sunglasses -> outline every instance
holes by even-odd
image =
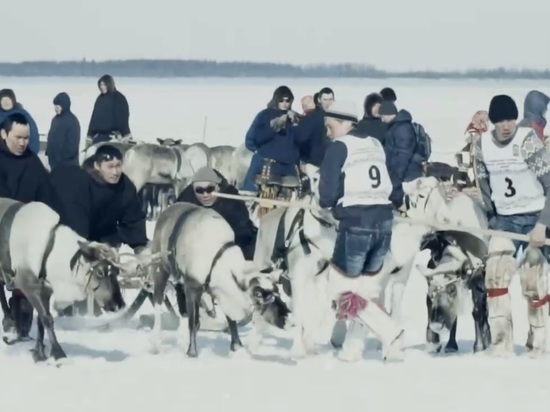
[[[214,186],[209,186],[207,187],[196,187],[195,189],[195,193],[202,195],[203,194],[209,194],[213,193],[216,189],[216,187]]]

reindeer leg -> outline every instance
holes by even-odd
[[[470,286],[472,295],[473,309],[472,315],[475,323],[475,334],[474,353],[476,353],[487,349],[491,343],[491,334],[488,322],[487,297],[487,293],[484,282],[484,278],[481,276],[475,276],[472,281]]]
[[[5,294],[5,289],[4,284],[0,284],[0,302],[4,316],[2,323],[4,334],[5,335],[15,335],[16,333],[15,322]],[[5,336],[2,338],[6,344],[16,343],[17,340],[11,341]]]
[[[441,349],[440,338],[439,334],[432,331],[429,326],[430,320],[430,316],[432,309],[432,301],[429,295],[426,295],[426,302],[428,317],[428,324],[426,328],[426,333],[427,351],[430,353],[439,353]]]
[[[184,288],[187,300],[188,323],[189,327],[189,344],[187,354],[190,357],[197,357],[198,355],[196,339],[198,330],[200,326],[199,315],[199,311],[202,292],[199,285],[193,279],[186,278],[184,281]]]
[[[37,343],[33,353],[33,358],[36,362],[45,360],[44,353],[44,346],[43,342],[44,334],[44,329],[46,329],[51,345],[51,350],[50,355],[53,356],[56,361],[67,357],[58,340],[54,328],[54,321],[49,309],[50,307],[51,290],[41,285],[36,285],[40,288],[37,293],[32,291],[32,289],[23,287],[20,288],[24,293],[29,301],[36,310],[39,318],[39,326]],[[41,323],[42,328],[39,327]]]
[[[178,306],[178,310],[180,314],[183,318],[187,316],[187,299],[186,299],[184,287],[182,283],[177,283],[173,286],[176,292],[176,297]]]
[[[240,339],[238,331],[237,322],[233,320],[226,316],[227,322],[228,320],[229,329],[231,337],[230,350],[233,352],[237,351],[239,347],[243,347],[243,345]]]
[[[47,358],[45,351],[44,339],[45,333],[45,328],[40,316],[39,315],[37,321],[37,325],[38,333],[36,343],[34,349],[31,350],[32,355],[35,362],[45,361]]]
[[[154,310],[154,323],[152,333],[152,339],[151,341],[153,353],[159,353],[162,340],[162,331],[161,333],[162,325],[162,307],[164,299],[166,286],[169,278],[169,273],[158,265],[157,267],[151,267],[151,270],[154,270],[153,275],[153,297],[152,301]]]
[[[454,353],[458,351],[458,346],[456,341],[456,337],[457,323],[458,319],[455,319],[451,328],[450,332],[449,339],[444,349],[445,353]]]

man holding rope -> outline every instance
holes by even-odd
[[[550,156],[535,131],[529,127],[517,127],[518,109],[511,96],[499,95],[490,100],[489,119],[496,126],[494,130],[485,132],[476,143],[476,166],[481,194],[488,211],[488,216],[491,228],[529,236],[529,243],[514,240],[513,247],[509,241],[492,238],[487,263],[486,277],[489,317],[493,338],[493,346],[512,347],[512,323],[508,292],[510,277],[516,270],[515,263],[506,253],[515,255],[521,246],[525,249],[520,274],[523,293],[529,302],[528,314],[530,327],[526,348],[535,352],[544,351],[546,346],[546,322],[547,306],[549,302],[547,269],[545,260],[538,249],[544,246],[550,221]],[[547,261],[550,254],[547,246],[541,251]],[[506,319],[506,323],[496,322],[495,318]]]
[[[337,317],[341,320],[349,319],[350,325],[340,356],[342,360],[353,361],[361,358],[365,343],[365,323],[379,337],[385,348],[384,359],[402,359],[402,331],[386,312],[378,306],[377,299],[380,295],[380,272],[383,266],[385,257],[389,250],[392,236],[393,206],[389,198],[392,192],[392,183],[387,169],[384,149],[379,141],[371,137],[359,137],[354,129],[358,121],[353,104],[337,101],[325,111],[325,124],[333,141],[328,148],[320,168],[319,201],[321,208],[331,208],[334,216],[339,222],[338,231],[330,266],[329,285],[333,298],[337,304]]]

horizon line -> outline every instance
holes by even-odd
[[[177,58],[164,58],[160,59],[152,58],[136,58],[95,60],[97,59],[83,57],[82,59],[52,60],[23,60],[15,62],[0,61],[0,65],[6,65],[15,66],[39,64],[93,64],[102,65],[116,63],[132,63],[145,62],[168,63],[202,63],[218,65],[238,65],[261,66],[284,66],[290,69],[318,69],[323,68],[327,69],[342,68],[347,68],[354,71],[365,70],[375,73],[392,75],[431,74],[466,74],[474,72],[482,73],[493,72],[516,73],[533,73],[541,74],[545,73],[550,74],[550,69],[520,68],[497,66],[490,68],[479,68],[473,67],[465,69],[419,69],[399,70],[383,69],[369,63],[341,62],[342,63],[307,63],[301,64],[286,62],[254,61],[244,60],[189,59]]]

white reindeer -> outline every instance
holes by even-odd
[[[38,314],[38,337],[32,354],[35,361],[46,360],[44,341],[44,334],[46,329],[51,343],[51,355],[56,360],[67,357],[57,339],[54,329],[53,317],[50,312],[50,299],[53,294],[58,307],[65,307],[77,301],[81,301],[92,295],[102,309],[108,312],[120,311],[125,305],[117,277],[120,273],[127,274],[125,266],[120,263],[116,250],[104,244],[86,241],[69,228],[59,223],[59,215],[46,205],[39,202],[24,204],[10,199],[0,198],[0,237],[3,241],[0,264],[2,288],[6,285],[9,290],[16,288],[22,291]],[[150,261],[154,260],[155,256],[149,255]]]
[[[231,335],[231,350],[235,352],[242,344],[238,334],[237,323],[247,317],[254,311],[253,324],[265,322],[282,329],[288,328],[288,309],[280,297],[272,279],[272,274],[261,273],[251,262],[246,262],[241,250],[234,242],[234,232],[226,221],[214,210],[183,202],[170,206],[159,215],[152,243],[152,253],[171,253],[155,267],[151,267],[154,287],[154,299],[155,319],[153,331],[153,351],[159,352],[161,340],[161,307],[167,282],[182,283],[187,305],[190,339],[187,354],[191,357],[198,356],[196,337],[199,326],[199,308],[201,302],[211,310],[215,310],[207,298],[208,294],[215,300],[227,318]]]
[[[336,223],[329,213],[321,211],[318,205],[318,170],[310,167],[305,170],[309,176],[314,195],[309,198],[310,204],[307,209],[292,207],[287,210],[277,208],[262,218],[257,240],[255,259],[257,266],[266,266],[274,263],[272,258],[276,235],[282,220],[284,227],[284,239],[288,241],[283,256],[291,285],[293,318],[296,327],[292,349],[293,356],[300,357],[312,352],[315,345],[315,336],[321,324],[326,322],[334,324],[336,320],[331,308],[331,304],[338,294],[347,290],[361,289],[364,295],[375,300],[383,296],[383,291],[392,278],[402,279],[403,284],[407,280],[414,258],[419,249],[422,236],[428,229],[418,229],[409,225],[395,224],[395,230],[399,233],[392,237],[391,251],[386,258],[381,273],[375,276],[356,279],[347,279],[342,276],[333,274],[329,267],[336,237]],[[387,324],[377,305],[367,305],[369,321],[386,348],[385,355],[389,358],[396,354],[390,348],[397,337],[401,334],[401,330]],[[398,289],[392,297],[394,317],[399,314],[403,288]],[[393,287],[400,282],[394,282]],[[297,218],[297,223],[292,225]]]
[[[439,183],[433,178],[420,178],[404,185],[408,198],[408,216],[431,222],[456,226],[457,230],[438,231],[425,238],[424,247],[432,252],[428,267],[416,266],[420,273],[425,276],[428,286],[427,304],[428,322],[426,336],[429,352],[437,352],[441,351],[440,336],[443,332],[450,333],[448,342],[445,348],[446,353],[458,351],[456,340],[457,318],[466,308],[471,308],[475,326],[475,335],[474,352],[486,350],[492,341],[486,314],[487,297],[484,290],[485,274],[484,260],[488,252],[488,237],[478,234],[460,230],[461,226],[480,230],[488,228],[488,223],[483,206],[478,200],[465,193],[457,192],[451,196],[447,195],[444,184]]]

